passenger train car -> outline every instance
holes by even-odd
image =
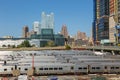
[[[1,54],[0,57],[0,73],[1,75],[6,74],[13,74],[14,69],[19,71],[19,74],[29,74],[27,73],[31,70],[34,70],[34,74],[39,75],[59,74],[79,74],[100,73],[114,73],[119,74],[120,72],[120,55],[110,55],[105,54],[101,55],[97,55],[93,52],[89,51],[75,51],[73,50],[69,51],[22,51],[16,52],[14,51],[9,53],[8,51],[7,54],[2,56]]]

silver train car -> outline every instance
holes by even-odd
[[[112,73],[119,74],[120,72],[120,56],[118,55],[97,55],[92,52],[86,51],[39,51],[31,51],[33,52],[27,51],[28,52],[24,51],[25,52],[13,52],[16,54],[12,55],[10,54],[9,56],[8,53],[6,57],[6,54],[4,59],[1,55],[2,58],[0,60],[0,75],[4,75],[8,74],[11,75],[15,74],[15,70],[17,70],[19,72],[19,76],[21,74],[27,74],[32,70],[33,70],[35,75],[49,75],[54,74],[58,75],[73,74],[92,74],[90,73],[97,74],[105,74],[103,73],[114,74]],[[5,58],[9,57],[8,59]]]
[[[37,75],[42,75],[57,74],[61,75],[64,74],[91,74],[91,73],[95,74],[100,73],[105,74],[103,73],[115,74],[119,74],[120,72],[120,64],[116,63],[110,63],[96,64],[92,63],[94,64],[83,64],[85,63],[80,64],[76,64],[66,63],[62,64],[58,63],[48,63],[46,64],[36,65],[34,68],[34,73]],[[0,68],[0,74],[12,74],[13,69],[14,71],[15,69],[15,66],[4,66]],[[28,71],[32,69],[32,67],[27,64],[23,66],[17,66],[16,70],[19,70],[20,72],[20,74],[28,74]]]

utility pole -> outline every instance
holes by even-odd
[[[34,53],[32,56],[32,67],[33,73],[32,80],[34,80]]]

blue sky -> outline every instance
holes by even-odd
[[[78,32],[76,31],[86,32],[89,37],[91,33],[91,31],[90,33],[93,19],[93,4],[92,0],[0,0],[0,37],[7,35],[11,35],[15,37],[20,37],[22,34],[22,29],[24,25],[28,25],[31,31],[32,29],[32,25],[34,21],[40,21],[41,19],[41,14],[43,11],[48,14],[52,12],[54,13],[55,21],[55,33],[60,32],[62,25],[65,24],[67,25],[68,31],[70,35],[74,35]]]

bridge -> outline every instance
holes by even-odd
[[[75,46],[70,48],[72,48],[72,50],[90,50],[95,51],[108,52],[116,53],[120,54],[120,47],[118,46]],[[30,48],[0,48],[0,51],[31,51],[35,50],[33,51],[46,50],[66,50],[64,46],[60,46],[58,47],[42,47],[38,48],[34,47]]]
[[[97,50],[101,50],[110,51],[114,50],[112,51],[120,51],[120,47],[118,46],[86,46],[86,49]]]
[[[83,46],[85,47],[81,46],[83,47],[74,47],[72,48],[77,50],[78,48],[78,50],[82,48],[86,50],[98,51],[105,52],[109,52],[113,53],[120,54],[120,47],[118,46]]]

